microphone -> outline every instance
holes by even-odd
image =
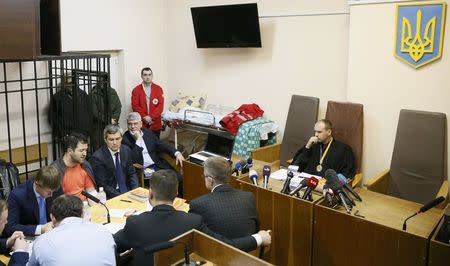
[[[360,201],[362,201],[362,198],[358,195],[356,191],[354,191],[352,187],[348,184],[347,180],[344,176],[340,175],[337,175],[340,182],[354,197]]]
[[[86,191],[82,190],[81,193],[82,195],[95,202],[95,203],[99,203],[105,207],[107,211],[107,222],[102,224],[107,224],[111,223],[110,214],[108,207],[103,203],[96,197],[92,195]]]
[[[446,199],[442,196],[439,197],[431,201],[420,208],[419,211],[405,219],[404,223],[403,224],[403,230],[405,231],[407,226],[406,224],[407,220],[408,220],[413,217],[417,215],[418,214],[425,212],[430,209],[436,206],[445,200]]]
[[[318,180],[318,179],[313,176],[307,180],[306,185],[307,187],[303,195],[302,199],[306,199],[304,200],[311,198],[311,202],[312,200],[311,196],[310,198],[312,192],[317,186],[319,181]]]
[[[263,168],[263,188],[267,189],[268,187],[268,183],[271,172],[271,166],[267,165],[266,164]]]
[[[418,213],[422,213],[425,212],[430,209],[436,206],[445,200],[446,199],[442,196],[439,197],[426,204],[422,207],[420,209]]]
[[[340,184],[338,179],[337,174],[333,169],[327,169],[325,172],[326,184],[338,195],[341,200],[343,205],[346,210],[347,213],[351,213],[351,208],[347,205],[347,201],[351,201],[348,196],[345,192]]]
[[[242,166],[241,162],[237,162],[235,165],[234,169],[232,170],[232,174],[235,174],[235,172],[237,176],[239,176],[239,172],[242,167]]]
[[[291,181],[291,180],[294,176],[293,172],[289,171],[287,174],[287,177],[284,183],[282,190],[280,192],[284,194],[288,194],[290,190],[289,186]]]
[[[242,164],[243,166],[241,172],[243,174],[248,173],[250,168],[253,166],[253,161],[251,157],[249,157],[245,162],[244,160],[244,164]]]
[[[179,241],[165,241],[167,242],[162,242],[154,244],[143,249],[144,253],[153,253],[162,250],[174,247],[175,244],[179,244],[183,245],[184,255],[184,263],[180,263],[176,265],[179,266],[191,266],[200,265],[204,264],[203,261],[191,261],[189,255],[188,247],[187,247],[186,243]]]
[[[337,179],[337,183],[335,184],[335,188],[341,193],[344,195],[344,198],[348,206],[349,205],[356,206],[356,204],[354,200],[348,194],[345,190],[343,186],[342,187],[344,181],[342,181],[342,179],[347,180],[341,175],[336,175]],[[353,189],[350,188],[354,193]],[[345,183],[345,184],[349,185],[346,183]],[[355,193],[357,196],[356,192]],[[352,208],[351,206],[350,209]]]
[[[249,177],[252,182],[255,186],[258,186],[258,176],[256,171],[254,170],[250,170],[249,175]]]
[[[304,178],[296,188],[289,193],[289,196],[292,196],[299,192],[302,188],[306,187],[307,182],[309,178]]]
[[[329,207],[333,207],[333,201],[334,193],[332,189],[330,189],[326,184],[323,189],[323,196],[324,196],[327,203]]]

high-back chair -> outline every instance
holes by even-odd
[[[353,187],[362,181],[361,164],[362,160],[363,140],[363,105],[358,103],[344,102],[328,101],[326,114],[326,118],[332,122],[333,128],[332,134],[334,138],[350,146],[353,152],[355,160],[355,172],[356,174],[352,181],[352,185]]]
[[[319,98],[297,95],[292,95],[284,132],[282,143],[280,144],[269,145],[252,151],[252,157],[257,160],[268,162],[274,162],[280,159],[280,164],[285,167],[289,164],[286,162],[294,157],[296,151],[304,145],[313,134],[313,129],[318,116]]]
[[[446,178],[446,148],[447,150],[446,138],[447,134],[446,115],[442,113],[408,110],[403,109],[400,111],[395,142],[391,162],[390,169],[384,171],[380,174],[368,180],[365,185],[370,190],[400,198],[424,204],[438,196],[442,196],[447,197],[448,191],[448,182]]]

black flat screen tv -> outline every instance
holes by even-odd
[[[259,22],[258,11],[256,2],[249,4],[226,5],[218,6],[192,7],[191,11],[197,46],[199,48],[213,48],[236,47],[261,47],[261,42]]]

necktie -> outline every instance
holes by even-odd
[[[41,197],[38,197],[39,213],[39,224],[45,224],[47,223],[46,206],[45,199]]]
[[[124,193],[128,191],[125,181],[125,178],[121,167],[119,153],[118,151],[116,154],[115,152],[115,169],[117,181],[120,193]]]

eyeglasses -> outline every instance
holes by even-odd
[[[127,123],[129,127],[134,127],[132,126],[138,127],[139,126],[141,122],[129,122]]]
[[[208,178],[208,177],[213,179],[215,178],[211,176],[206,174],[202,174],[202,175],[204,178]]]

